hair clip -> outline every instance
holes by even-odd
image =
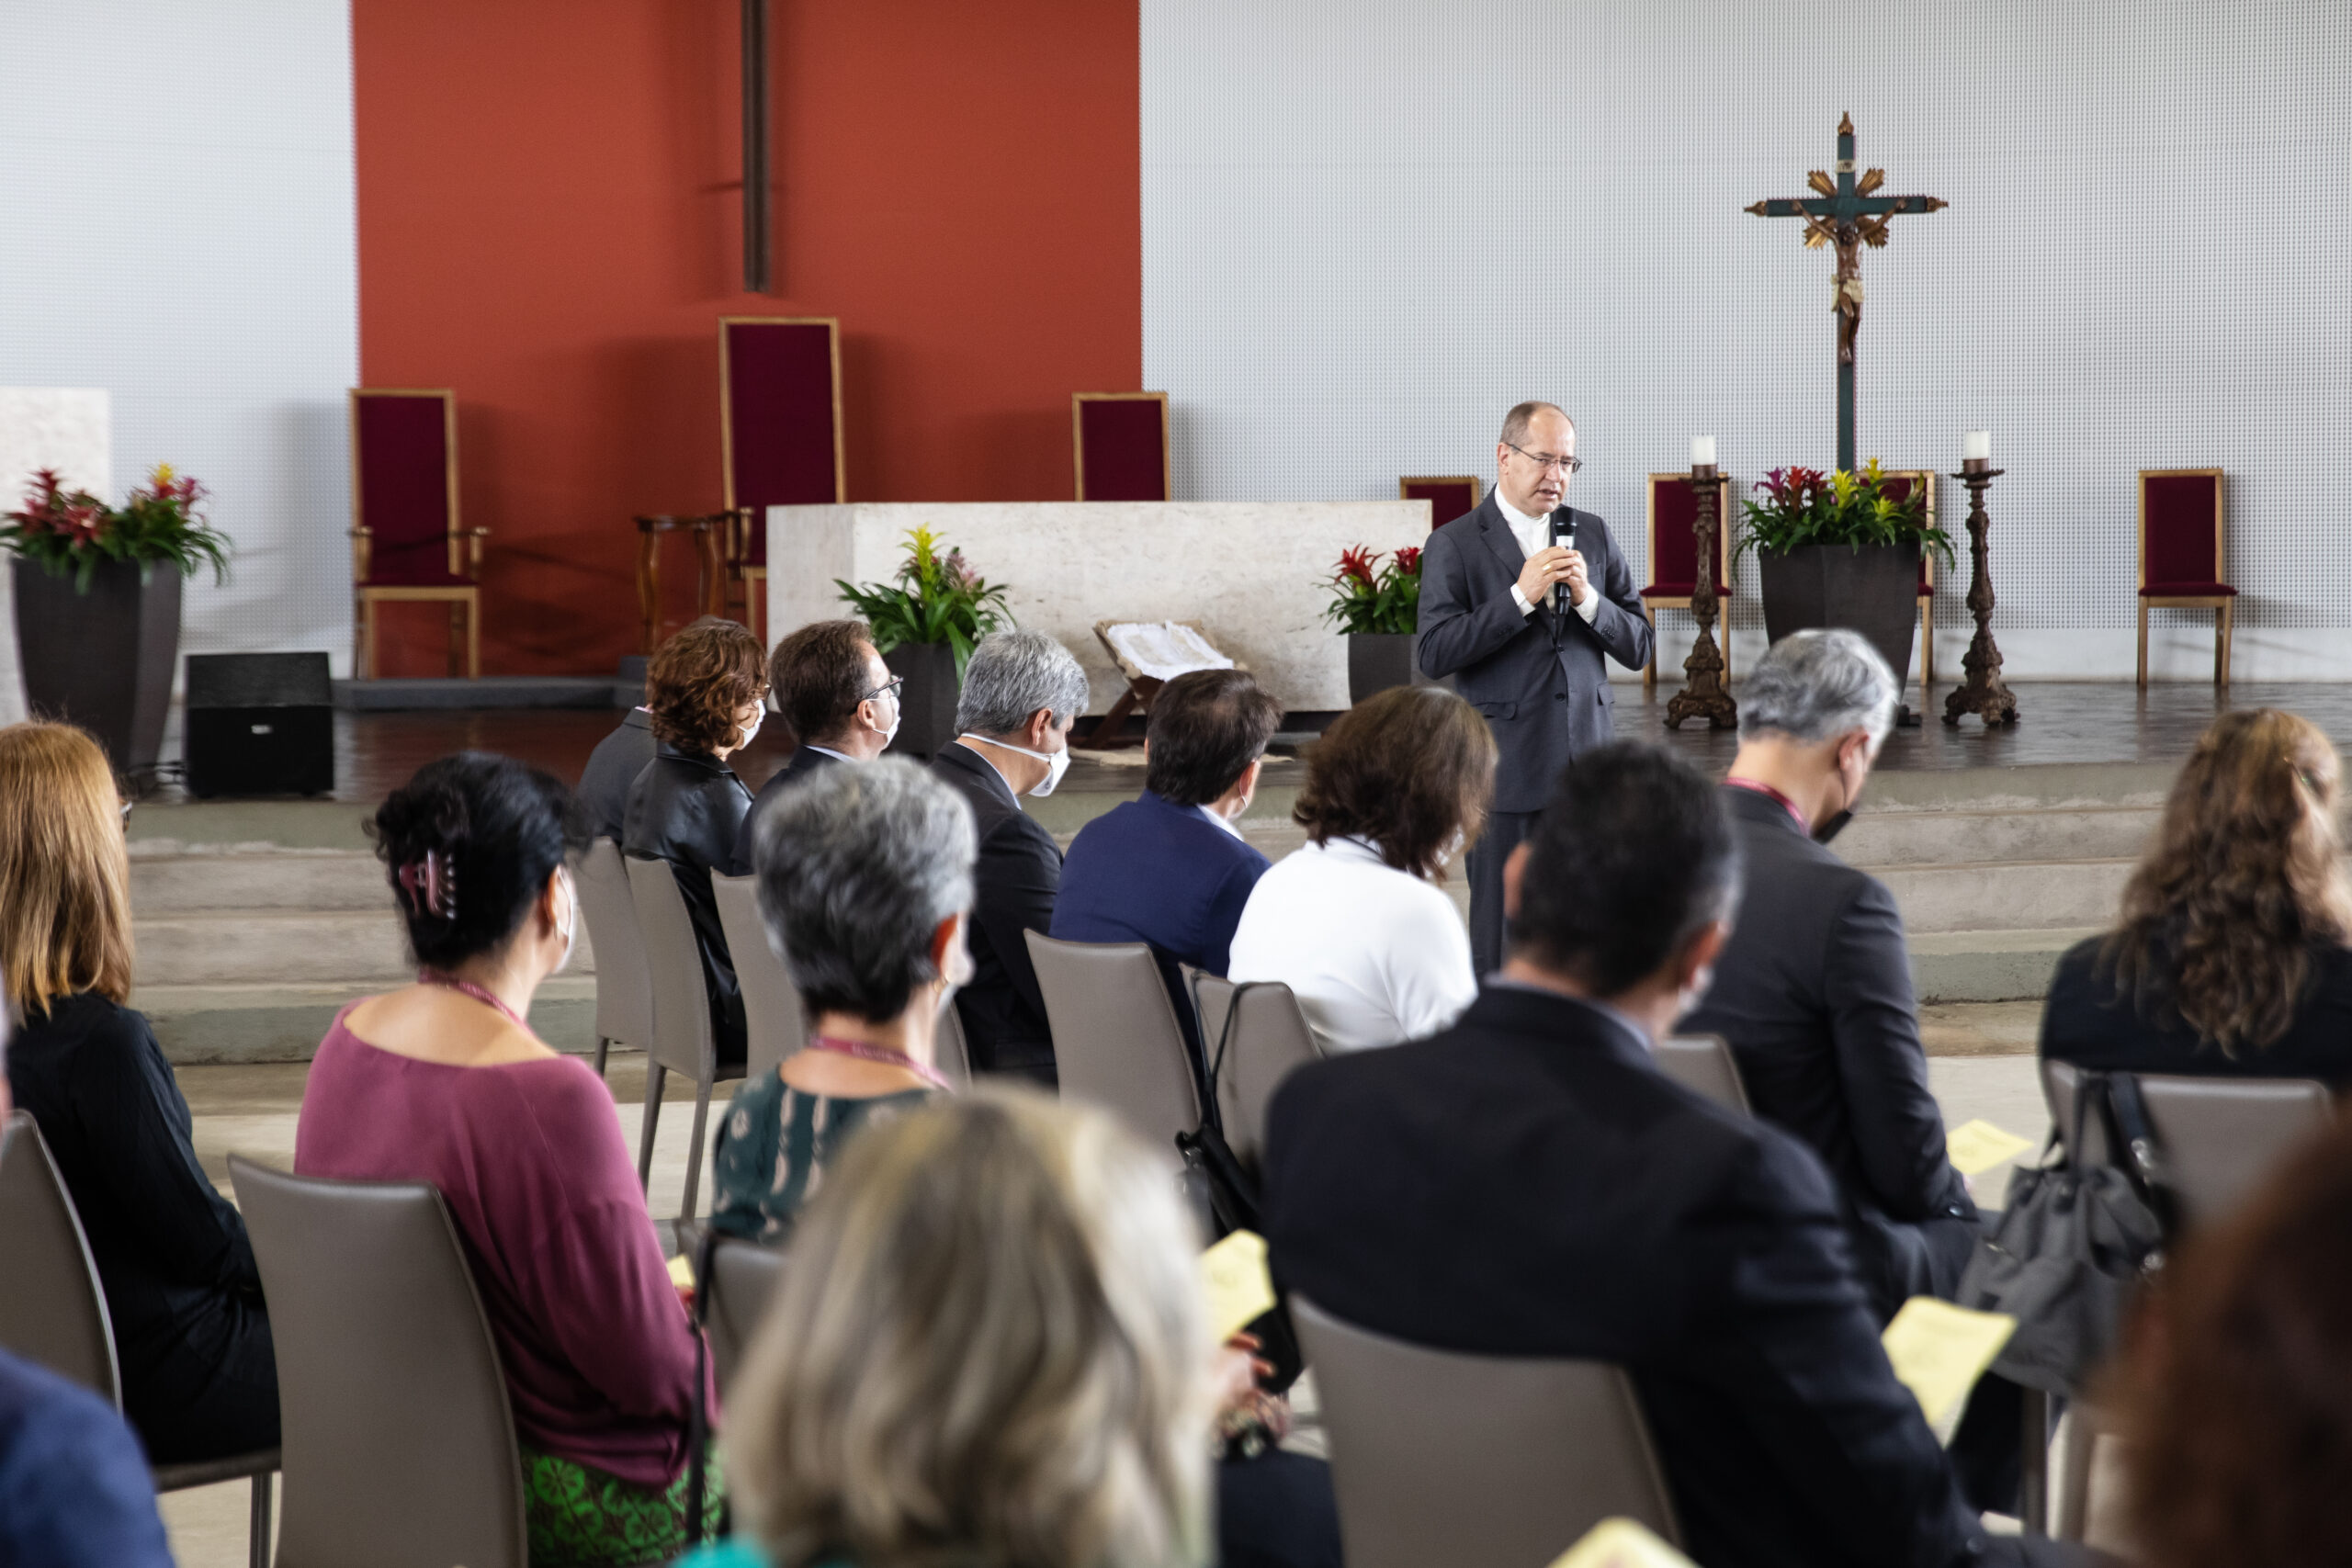
[[[421,858],[400,866],[396,877],[414,914],[447,920],[455,919],[456,908],[454,866],[449,858],[437,850],[427,850]]]

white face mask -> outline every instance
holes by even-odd
[[[1447,843],[1435,852],[1435,862],[1441,867],[1446,866],[1462,849],[1465,841],[1465,834],[1458,828]]]
[[[749,746],[761,729],[765,711],[764,703],[754,703],[752,716],[747,725],[739,726],[740,739],[737,746],[738,750]]]
[[[892,743],[899,730],[902,718],[902,704],[894,696],[890,699],[891,716],[887,728],[881,730],[885,750]],[[881,699],[869,699],[877,703]]]
[[[580,918],[578,900],[569,870],[563,875],[565,918],[558,924],[558,933],[564,942],[564,951],[551,973],[560,973],[567,967],[576,945],[576,937]]]
[[[1714,973],[1711,965],[1695,971],[1689,987],[1677,996],[1677,1020],[1686,1018],[1701,1005],[1712,986]]]
[[[1066,773],[1070,761],[1070,756],[1067,749],[1050,753],[1039,752],[999,739],[967,733],[959,739],[974,739],[1046,762],[1049,768],[1047,777],[1026,793],[1036,797],[1044,797],[1051,795]]]

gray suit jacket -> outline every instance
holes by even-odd
[[[1423,673],[1433,679],[1453,675],[1459,694],[1487,717],[1500,751],[1492,808],[1498,812],[1535,813],[1547,804],[1559,774],[1577,754],[1613,739],[1612,704],[1603,654],[1638,670],[1649,661],[1653,637],[1624,559],[1604,522],[1590,513],[1563,508],[1574,524],[1573,547],[1583,554],[1600,604],[1589,626],[1572,609],[1556,615],[1547,602],[1523,615],[1510,592],[1526,559],[1490,492],[1476,511],[1434,531],[1423,557],[1417,657]]]

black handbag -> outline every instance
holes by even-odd
[[[2062,1142],[2054,1131],[2040,1163],[2015,1170],[1997,1227],[1979,1241],[1954,1294],[1958,1305],[2014,1316],[2018,1326],[1991,1370],[2018,1383],[2060,1395],[2075,1391],[2112,1349],[2124,1314],[2140,1283],[2161,1268],[2174,1205],[2163,1181],[2160,1151],[2135,1079],[2125,1074],[2085,1073],[2075,1099],[2071,1136]],[[2095,1113],[2106,1133],[2110,1159],[2088,1160],[2084,1135]]]

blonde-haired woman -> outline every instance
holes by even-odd
[[[2300,716],[2268,708],[2227,713],[2204,734],[2173,786],[2157,835],[2126,887],[2119,929],[2078,944],[2061,960],[2044,1009],[2041,1055],[2090,1068],[2215,1076],[2311,1077],[2340,1085],[2352,1081],[2352,899],[2344,874],[2338,822],[2340,761],[2326,735]]]
[[[275,1357],[254,1257],[240,1216],[206,1179],[192,1145],[190,1112],[145,1017],[125,1006],[133,974],[123,812],[105,754],[86,733],[68,726],[34,722],[0,728],[0,976],[18,1027],[6,1060],[17,1107],[31,1113],[59,1166],[97,1264],[116,1339],[125,1410],[155,1464],[195,1461],[278,1446]]]

